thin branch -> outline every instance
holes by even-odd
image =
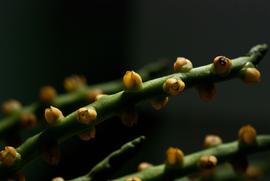
[[[248,63],[256,65],[267,51],[267,45],[257,45],[251,51],[248,56],[240,57],[232,60],[232,65],[229,73],[224,76],[220,76],[214,73],[213,72],[213,64],[211,64],[195,68],[187,72],[173,74],[152,80],[143,83],[139,90],[133,91],[122,91],[112,95],[105,96],[93,103],[85,107],[96,110],[97,116],[95,120],[88,124],[83,124],[77,121],[78,112],[76,111],[68,115],[64,118],[61,121],[57,126],[52,127],[29,138],[16,149],[19,155],[16,161],[13,165],[8,167],[0,163],[0,175],[6,175],[20,169],[42,152],[43,145],[49,140],[55,140],[59,142],[63,142],[72,136],[91,128],[109,118],[115,115],[128,106],[133,105],[141,101],[149,99],[158,96],[165,96],[169,93],[163,89],[164,83],[170,78],[178,78],[185,82],[187,88],[194,86],[200,83],[217,82],[239,77],[242,70],[246,65]]]

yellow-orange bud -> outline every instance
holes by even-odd
[[[257,132],[256,134],[256,129],[250,125],[246,125],[241,128],[240,129],[238,133],[239,141],[243,144],[247,145],[251,145],[255,143],[256,142],[256,138]]]
[[[167,103],[168,104],[169,99],[166,95],[166,97],[161,97],[152,99],[151,101],[151,105],[152,105],[154,109],[159,110],[162,108],[166,107]]]
[[[202,84],[197,86],[198,93],[201,100],[206,101],[206,102],[214,99],[216,95],[216,91],[217,92],[214,84],[212,83],[208,83],[210,84]]]
[[[137,171],[142,171],[153,166],[153,165],[147,162],[143,162],[139,164],[137,169],[139,170]]]
[[[47,103],[51,103],[57,95],[57,91],[51,86],[45,86],[41,88],[39,92],[39,97],[41,101]]]
[[[58,109],[58,108],[51,106],[49,107],[51,108],[46,108],[45,111],[45,118],[48,124],[51,125],[55,125],[58,121],[64,117],[61,111],[61,110]]]
[[[123,83],[126,90],[136,90],[140,88],[141,88],[142,84],[142,80],[141,76],[137,73],[133,71],[126,71],[125,75],[123,77]]]
[[[134,176],[134,177],[127,178],[126,181],[141,181],[143,180],[138,177]]]
[[[184,159],[184,154],[180,149],[173,147],[169,147],[166,152],[166,165],[171,166],[176,166],[183,163]]]
[[[19,155],[14,147],[8,146],[6,146],[5,149],[0,152],[0,160],[4,165],[8,166],[12,166],[13,164],[16,160],[17,155]]]
[[[79,138],[84,141],[88,141],[94,138],[95,138],[96,134],[96,128],[94,127],[90,130],[79,134]]]
[[[207,148],[214,147],[219,145],[222,144],[222,140],[219,136],[215,135],[207,135],[205,138],[204,143],[204,147]]]
[[[74,76],[67,77],[64,81],[64,87],[66,91],[70,92],[75,91],[80,88],[86,85],[86,81],[85,77],[77,75],[72,75]]]
[[[226,74],[230,73],[232,66],[232,61],[228,58],[224,56],[218,56],[214,58],[213,63],[214,73],[218,75],[223,76],[228,75]]]
[[[9,115],[13,113],[14,112],[21,110],[22,106],[20,102],[16,100],[13,99],[5,101],[2,105],[2,110],[4,114]]]
[[[131,127],[137,124],[138,120],[138,116],[137,112],[134,111],[136,110],[125,110],[127,111],[123,111],[120,116],[121,121],[125,126],[130,127]]]
[[[94,108],[90,108],[82,107],[84,108],[80,108],[77,112],[77,118],[78,122],[82,123],[83,124],[89,124],[96,119],[97,115],[97,113],[95,109]]]
[[[37,124],[37,119],[35,114],[33,113],[22,113],[21,117],[20,115],[20,120],[23,127],[30,128],[32,128],[36,126]]]
[[[163,86],[163,90],[170,95],[175,96],[181,93],[184,89],[185,87],[185,83],[180,79],[170,78],[166,80]]]
[[[218,160],[215,156],[211,155],[203,155],[205,156],[201,156],[199,160],[199,164],[200,168],[206,169],[210,169],[216,166],[218,162]]]
[[[97,100],[97,96],[102,95],[103,91],[100,89],[95,89],[93,90],[89,90],[86,94],[86,98],[89,102],[93,102]]]
[[[192,62],[189,60],[183,57],[178,57],[175,62],[174,65],[174,72],[185,72],[190,71],[193,67]]]
[[[255,84],[259,82],[260,82],[260,80],[261,74],[259,70],[255,68],[250,68],[252,67],[248,68],[247,68],[242,71],[242,78],[245,83],[250,84]]]

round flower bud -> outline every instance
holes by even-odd
[[[20,117],[20,120],[23,127],[28,128],[32,128],[36,126],[37,124],[37,119],[35,114],[33,113],[22,113]]]
[[[0,152],[0,160],[4,165],[8,166],[12,166],[13,164],[16,160],[17,154],[18,154],[15,148],[10,146],[6,146],[5,149]]]
[[[77,119],[79,123],[85,124],[89,124],[93,122],[96,118],[97,117],[97,113],[95,109],[94,108],[90,108],[82,107],[84,108],[80,108],[77,112]]]
[[[56,177],[51,180],[53,181],[66,181],[61,177]]]
[[[207,84],[201,84],[197,86],[197,88],[200,99],[206,102],[214,99],[216,95],[217,92],[214,84],[213,83],[209,83]]]
[[[152,105],[154,109],[159,110],[162,108],[166,107],[166,106],[168,103],[169,98],[167,96],[165,97],[161,97],[152,99],[151,101],[151,105]]]
[[[201,157],[200,156],[199,163],[200,168],[206,169],[210,169],[216,166],[218,162],[218,160],[215,156],[211,155],[205,155]]]
[[[138,120],[138,115],[136,111],[134,110],[125,110],[127,111],[123,111],[120,116],[121,121],[124,125],[128,127],[132,127],[137,124]]]
[[[57,95],[57,91],[51,86],[45,86],[41,88],[39,92],[39,99],[43,102],[47,103],[51,103]]]
[[[123,77],[123,83],[126,90],[136,90],[140,88],[141,88],[142,84],[142,80],[141,76],[137,73],[133,71],[126,71],[125,75]]]
[[[228,58],[224,56],[218,56],[214,58],[213,63],[214,73],[218,75],[223,76],[228,75],[226,74],[230,73],[232,66],[232,61]]]
[[[94,127],[90,130],[79,134],[79,138],[84,141],[88,141],[94,138],[95,138],[96,134],[96,128]]]
[[[13,112],[20,111],[22,107],[21,103],[19,101],[12,99],[11,100],[5,101],[2,105],[2,110],[5,115],[9,115],[13,113]]]
[[[125,180],[128,181],[141,181],[143,180],[138,177],[134,176],[132,177],[131,177]]]
[[[66,91],[70,92],[75,91],[80,88],[86,85],[86,81],[85,77],[77,75],[72,75],[74,76],[67,77],[64,81],[64,87]]]
[[[256,84],[256,83],[260,82],[261,73],[260,72],[258,69],[250,67],[251,68],[245,68],[242,72],[242,78],[245,83],[248,84],[253,85],[251,84]]]
[[[138,165],[138,169],[136,170],[141,171],[142,171],[153,166],[153,165],[147,162],[143,162]]]
[[[204,142],[204,146],[205,148],[209,148],[217,146],[221,144],[222,144],[222,140],[219,136],[215,135],[207,135],[205,138]]]
[[[189,60],[183,57],[178,57],[175,62],[174,65],[174,72],[185,72],[190,71],[193,67],[192,62]]]
[[[166,162],[165,160],[166,165],[171,166],[176,166],[182,164],[184,160],[184,154],[180,149],[173,147],[169,147],[166,152]]]
[[[96,101],[97,100],[97,96],[101,95],[103,92],[101,89],[95,89],[93,90],[89,90],[86,94],[86,99],[91,103]]]
[[[256,142],[256,138],[257,132],[256,134],[256,129],[250,125],[245,125],[247,126],[244,126],[239,130],[238,135],[240,143],[247,145],[251,145],[255,143]]]
[[[170,95],[175,96],[179,94],[183,91],[185,87],[185,84],[182,80],[173,78],[168,78],[170,79],[167,79],[163,85],[163,90]]]
[[[45,118],[47,122],[49,125],[53,125],[57,124],[57,123],[60,119],[64,118],[63,114],[62,114],[61,110],[58,109],[58,108],[51,106],[49,107],[51,108],[46,108],[45,111]]]

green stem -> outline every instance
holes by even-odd
[[[171,77],[181,78],[185,83],[187,87],[191,87],[199,83],[208,82],[217,82],[226,80],[237,77],[242,68],[249,62],[256,65],[266,52],[267,50],[267,45],[256,45],[249,54],[249,56],[240,57],[232,60],[232,65],[231,72],[225,77],[216,75],[212,73],[212,64],[200,67],[194,68],[188,72],[184,73],[177,73],[166,76],[145,82],[139,90],[130,92],[122,91],[112,95],[105,96],[97,101],[86,106],[90,108],[95,108],[98,118],[89,125],[80,124],[77,120],[77,113],[76,111],[66,116],[58,126],[49,128],[46,130],[34,136],[29,138],[17,148],[18,153],[20,153],[21,157],[12,167],[6,167],[2,164],[0,164],[0,175],[5,175],[15,170],[18,170],[39,154],[42,150],[42,146],[49,140],[56,140],[60,142],[64,141],[70,137],[92,127],[117,114],[117,113],[128,105],[132,105],[155,96],[166,95],[166,94],[163,90],[163,85],[166,80]]]
[[[120,166],[121,166],[123,162],[127,160],[130,156],[130,155],[136,151],[145,139],[145,137],[141,136],[125,144],[119,149],[113,152],[91,169],[91,171],[85,175],[69,181],[86,181],[103,180],[107,180],[111,174],[112,173]]]
[[[247,147],[242,147],[239,145],[239,141],[235,141],[230,143],[223,144],[216,147],[211,148],[191,154],[185,156],[183,164],[181,166],[177,167],[172,170],[166,169],[166,165],[164,164],[151,167],[140,172],[137,172],[111,181],[125,181],[131,177],[137,177],[144,181],[158,181],[171,180],[195,173],[201,170],[198,164],[201,156],[208,155],[213,155],[217,157],[219,164],[230,160],[234,156],[238,154],[249,154],[264,151],[270,149],[270,135],[261,135],[257,137],[257,143],[255,146]]]
[[[54,100],[52,103],[52,105],[59,108],[79,102],[85,99],[87,92],[91,91],[92,90],[101,90],[103,93],[110,94],[117,92],[123,89],[123,85],[121,81],[122,80],[114,80],[116,81],[112,81],[84,87],[74,92],[63,94],[58,95]],[[42,107],[43,104],[40,102],[36,102],[22,108],[21,111],[13,113],[13,114],[0,120],[0,136],[6,135],[12,128],[17,127],[20,125],[20,120],[19,122],[20,116],[24,113],[35,113],[38,109]],[[155,62],[157,63],[152,63],[143,67],[143,68],[137,71],[141,73],[143,80],[148,80],[154,77],[156,73],[157,74],[164,71],[166,67],[166,66],[165,62]]]

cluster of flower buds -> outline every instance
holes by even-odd
[[[142,79],[140,75],[134,71],[126,71],[125,75],[123,77],[123,83],[126,90],[131,91],[140,89],[142,86]]]
[[[163,85],[163,90],[168,94],[174,96],[178,95],[183,91],[185,87],[185,83],[180,79],[172,78],[168,78],[170,79],[167,79]]]
[[[18,157],[20,157],[19,153],[18,153],[14,147],[10,146],[6,146],[0,153],[0,160],[2,163],[3,164],[7,166],[12,166]]]
[[[63,113],[58,108],[51,106],[49,107],[51,108],[46,108],[45,111],[44,115],[47,122],[50,126],[54,126],[58,124],[61,120],[63,117],[64,119]]]
[[[86,124],[90,124],[96,119],[97,115],[97,113],[95,109],[93,108],[82,107],[84,108],[80,108],[77,112],[77,119],[79,123]]]

